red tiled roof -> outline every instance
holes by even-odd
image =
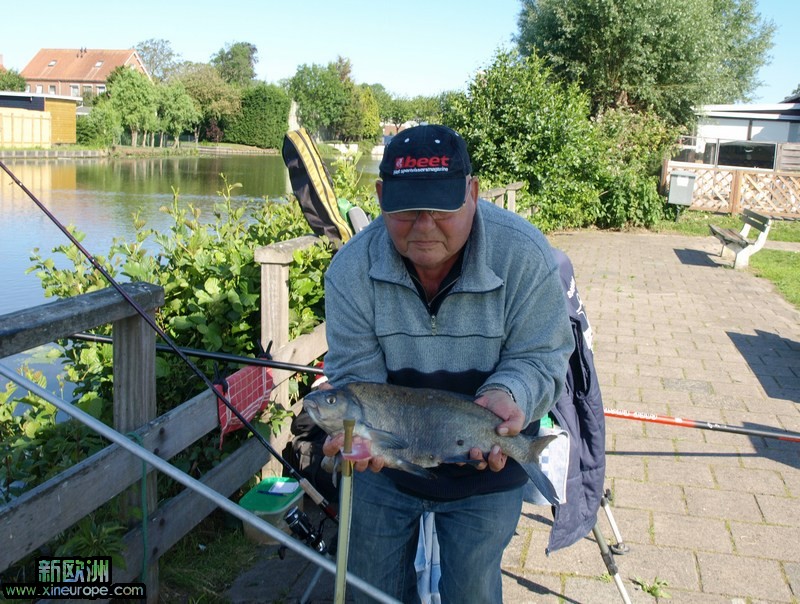
[[[105,82],[109,74],[117,67],[122,65],[131,66],[146,74],[146,69],[135,50],[53,49],[41,49],[31,61],[21,70],[20,75],[27,80],[40,81],[46,81]]]

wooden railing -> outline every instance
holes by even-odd
[[[662,172],[662,186],[665,190],[670,174],[674,171],[688,172],[695,175],[695,179],[690,209],[725,213],[738,214],[744,209],[749,209],[778,218],[800,218],[800,172],[783,172],[768,170],[744,169],[729,167],[717,167],[701,164],[670,161],[665,163]]]
[[[522,182],[515,182],[503,187],[495,188],[480,192],[478,196],[489,201],[500,207],[504,208],[516,213],[517,212],[516,203],[516,193],[526,184]],[[521,214],[526,215],[530,214],[529,208]]]
[[[155,334],[115,290],[109,288],[0,317],[0,359],[112,322],[114,347],[114,428],[130,434],[147,449],[168,460],[219,426],[216,397],[210,392],[204,392],[159,417],[155,417]],[[142,476],[142,461],[117,445],[110,446],[0,507],[0,573],[28,555],[126,489],[136,496]],[[148,486],[147,552],[145,556],[141,525],[124,535],[126,569],[113,568],[114,583],[132,582],[142,575],[143,558],[147,559],[147,601],[158,602],[158,559],[217,507],[213,502],[188,489],[157,506],[154,474],[150,470]],[[258,249],[255,256],[262,265],[262,338],[264,345],[272,341],[272,356],[277,360],[307,365],[326,351],[324,325],[292,341],[288,341],[288,271],[294,249],[314,244],[318,239],[307,237]],[[228,497],[259,472],[263,474],[269,455],[256,439],[249,439],[215,468],[204,475],[201,482]],[[151,313],[164,302],[162,288],[140,283],[124,285],[127,293],[145,310]],[[274,371],[277,400],[289,404],[285,382],[292,374],[286,371]],[[279,452],[288,435],[288,429],[272,443]],[[267,472],[280,472],[279,466],[267,465]],[[131,496],[131,505],[138,505],[139,497]]]
[[[155,363],[155,334],[116,291],[110,288],[0,317],[0,359],[106,324],[112,323],[114,348],[114,427],[164,459],[170,459],[219,426],[216,396],[206,391],[156,418]],[[25,557],[117,495],[127,491],[128,506],[138,506],[143,462],[117,445],[110,446],[0,507],[0,573]],[[133,527],[124,537],[126,569],[113,568],[115,583],[135,582],[141,576],[146,559],[148,602],[158,602],[158,559],[217,507],[213,502],[188,489],[165,502],[157,502],[153,470],[149,471],[148,485],[147,549],[145,553],[142,526]],[[289,341],[289,271],[294,251],[318,244],[319,238],[308,236],[255,249],[255,260],[261,264],[261,338],[264,348],[271,342],[273,360],[308,365],[327,351],[324,323],[305,335]],[[256,439],[248,439],[231,455],[202,477],[203,484],[228,497],[255,475],[280,474],[281,470]],[[139,282],[122,286],[137,304],[151,314],[164,302],[162,288]],[[515,209],[515,194],[522,184],[517,183],[480,194],[497,204]],[[287,380],[294,374],[274,369],[273,401],[289,407]],[[288,427],[270,442],[279,453],[291,436]]]

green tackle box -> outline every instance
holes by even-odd
[[[302,503],[303,491],[296,479],[283,477],[268,477],[263,480],[244,495],[239,501],[239,505],[290,535],[290,530],[284,519],[285,513],[295,506],[302,510]],[[244,534],[253,541],[265,544],[271,544],[277,541],[246,523],[244,523]]]

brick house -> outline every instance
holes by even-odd
[[[106,91],[106,81],[110,73],[119,66],[129,66],[150,77],[141,59],[135,50],[99,50],[83,48],[79,49],[42,49],[35,56],[21,71],[20,75],[26,80],[26,92],[75,97],[82,97],[87,94],[98,95]]]

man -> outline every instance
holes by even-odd
[[[325,372],[332,386],[358,381],[443,389],[476,396],[475,402],[498,415],[497,433],[512,436],[547,413],[561,392],[574,343],[554,258],[543,234],[522,218],[477,198],[479,189],[463,138],[445,126],[427,125],[401,131],[386,148],[376,188],[383,214],[337,252],[325,277],[327,335],[329,350],[325,358]],[[421,514],[433,510],[441,553],[441,597],[443,603],[502,602],[500,564],[503,551],[513,535],[521,511],[523,487],[528,475],[496,446],[485,459],[477,447],[469,452],[474,464],[444,464],[434,469],[437,479],[425,479],[383,466],[381,457],[356,463],[349,561],[352,572],[404,602],[418,601],[414,563]],[[342,444],[342,435],[326,440],[324,454],[333,456]]]

